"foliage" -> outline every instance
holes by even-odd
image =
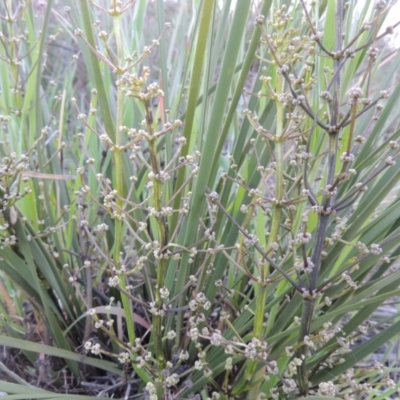
[[[391,6],[382,1],[360,7],[355,1],[292,2],[208,1],[65,1],[62,5],[50,0],[45,4],[6,1],[0,6],[2,30],[0,56],[5,67],[0,70],[1,157],[0,184],[2,225],[0,254],[1,342],[8,356],[0,365],[4,377],[0,387],[14,398],[73,398],[224,399],[289,398],[330,399],[389,398],[397,389],[392,370],[377,363],[363,367],[359,364],[382,346],[398,339],[399,321],[396,314],[379,329],[370,319],[378,308],[399,294],[400,273],[395,263],[400,251],[400,202],[396,194],[399,173],[398,108],[400,89],[396,72],[400,53],[386,49],[384,38],[395,29],[380,30]]]

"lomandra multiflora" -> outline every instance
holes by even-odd
[[[390,9],[383,1],[359,8],[355,2],[298,3],[288,6],[262,1],[249,29],[252,2],[237,2],[231,14],[230,5],[209,0],[197,5],[158,2],[154,12],[152,2],[73,2],[63,10],[43,8],[51,28],[52,14],[67,32],[52,36],[51,43],[63,38],[74,51],[62,91],[43,97],[42,78],[22,96],[16,92],[15,103],[0,119],[7,135],[33,127],[25,145],[6,136],[0,174],[2,202],[1,268],[27,296],[30,340],[25,342],[9,322],[3,326],[10,338],[0,335],[1,344],[28,349],[29,368],[19,367],[19,376],[30,382],[35,371],[35,385],[73,396],[72,391],[99,396],[158,399],[201,398],[213,399],[283,399],[317,396],[351,399],[393,395],[398,388],[389,369],[367,357],[399,333],[399,323],[390,319],[387,326],[376,326],[374,311],[388,299],[399,294],[400,274],[393,266],[398,254],[400,210],[394,193],[398,179],[398,90],[396,72],[399,57],[384,50],[384,39],[395,27],[381,33],[380,26]],[[40,62],[14,63],[15,50],[23,39],[3,42],[2,57],[8,61],[10,81],[24,77],[30,84],[29,68],[46,67],[46,49],[53,49],[41,35]],[[45,78],[59,72],[55,62],[43,77],[47,92],[58,84]],[[64,360],[60,366],[47,362],[57,349]],[[167,12],[177,26],[163,22]],[[39,351],[41,363],[35,364],[34,351]]]

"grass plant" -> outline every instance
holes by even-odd
[[[400,253],[399,146],[399,52],[391,48],[386,40],[398,26],[383,27],[392,2],[320,1],[189,1],[106,0],[47,2],[5,0],[0,6],[0,136],[1,245],[0,250],[0,387],[7,399],[83,399],[106,398],[133,399],[389,399],[398,393],[397,368],[392,356],[399,338],[400,324],[397,309],[383,321],[377,321],[376,310],[399,297],[400,274],[397,261]],[[370,358],[387,345],[380,363]]]

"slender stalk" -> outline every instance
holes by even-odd
[[[182,150],[181,156],[186,156],[191,148],[191,141],[194,139],[192,131],[197,103],[198,95],[200,91],[201,83],[201,79],[207,44],[208,37],[214,9],[214,1],[210,1],[202,3],[199,31],[197,39],[196,47],[193,65],[192,77],[190,84],[188,99],[185,117],[184,115],[185,122],[183,135],[187,140],[187,145]],[[174,190],[179,190],[185,179],[185,172],[183,168],[178,174]],[[182,193],[175,198],[173,208],[175,209],[179,208],[181,201]],[[172,217],[171,224],[171,231],[173,231],[178,221],[178,216],[176,215]],[[180,338],[179,328],[177,334],[177,340],[181,339]],[[182,318],[178,317],[178,322]]]
[[[202,3],[199,29],[193,65],[192,77],[190,85],[184,129],[184,136],[187,140],[187,145],[182,149],[181,156],[186,156],[191,146],[191,141],[195,139],[192,128],[194,122],[197,100],[201,85],[201,79],[211,22],[212,22],[215,2],[210,0]],[[181,342],[183,329],[184,316],[184,312],[179,312],[176,317],[176,336],[175,343],[179,346]],[[174,191],[179,191],[185,181],[185,172],[182,168],[177,175]],[[187,268],[182,268],[178,275],[177,288],[182,287],[187,280]],[[184,191],[182,191],[176,196],[172,207],[177,210],[180,206]],[[178,217],[176,213],[171,219],[171,231],[174,232],[178,222]],[[181,296],[177,304],[178,307],[183,307],[185,300],[185,296]],[[196,212],[191,212],[191,215],[195,214],[192,219],[197,223],[200,214]],[[188,259],[188,255],[183,253],[181,264],[184,265]],[[193,239],[191,236],[184,240],[186,245],[194,240]],[[193,226],[190,220],[187,226]],[[201,196],[205,193],[203,189]]]
[[[158,260],[155,293],[155,308],[156,312],[153,315],[153,333],[155,353],[158,364],[158,372],[161,379],[162,377],[162,371],[165,367],[165,360],[162,341],[163,329],[163,299],[161,292],[165,284],[167,261],[163,256],[168,244],[168,231],[165,216],[157,216],[156,221],[158,232],[158,238],[160,245],[158,252]],[[162,193],[163,185],[160,176],[161,169],[158,156],[156,140],[152,124],[153,120],[152,114],[149,102],[145,103],[147,129],[150,139],[148,140],[152,171],[154,175],[153,186],[153,206],[158,214],[162,209]]]
[[[275,202],[272,208],[272,217],[267,246],[267,250],[273,248],[275,243],[279,242],[279,231],[282,214],[282,203],[284,192],[284,162],[283,153],[284,131],[283,127],[284,121],[284,105],[276,98],[276,108],[277,116],[275,140],[275,152],[276,172],[275,176],[276,182]],[[256,306],[253,332],[253,336],[258,339],[262,339],[264,332],[265,309],[267,296],[267,281],[270,271],[270,264],[262,262],[260,266],[260,282],[257,286],[256,291]],[[265,370],[265,366],[256,371],[258,365],[258,361],[253,361],[248,364],[246,371],[246,380],[255,383],[250,386],[247,396],[248,400],[256,398],[259,392]],[[276,73],[276,86],[280,92],[283,88],[283,80],[282,75]]]
[[[311,326],[315,305],[315,293],[320,272],[323,248],[330,215],[330,209],[333,195],[329,190],[334,188],[336,163],[337,161],[339,127],[339,116],[341,80],[342,69],[341,68],[341,58],[336,56],[333,60],[335,74],[332,81],[333,99],[330,108],[331,121],[330,122],[331,130],[329,133],[329,141],[327,175],[327,183],[325,189],[326,192],[322,201],[322,210],[320,214],[316,234],[316,243],[311,257],[314,267],[310,275],[310,281],[308,286],[303,293],[304,299],[301,320],[300,332],[298,342],[301,345],[296,353],[296,357],[302,359],[302,363],[298,368],[299,389],[301,395],[307,395],[308,391],[308,380],[306,364],[306,358],[308,346],[304,344],[304,339],[311,333]],[[336,4],[336,52],[338,55],[342,48],[342,35],[343,1],[338,0]]]
[[[115,139],[115,144],[113,153],[115,169],[115,176],[114,174],[115,185],[118,195],[116,200],[117,210],[122,210],[124,205],[123,166],[122,131],[118,128],[123,125],[123,109],[124,95],[122,85],[117,85],[117,101]],[[136,338],[134,322],[132,316],[133,315],[132,306],[128,296],[125,294],[126,290],[126,278],[124,274],[120,280],[122,305],[125,311],[129,342],[134,344]],[[115,267],[117,271],[121,271],[121,259],[120,254],[122,247],[123,220],[122,215],[116,215],[115,221],[114,260]],[[123,53],[120,24],[120,18],[117,14],[113,19],[118,61],[118,65],[123,65]]]

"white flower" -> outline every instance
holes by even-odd
[[[319,391],[321,395],[335,396],[336,392],[336,388],[333,382],[329,381],[327,382],[323,382],[319,384]]]
[[[94,344],[91,348],[91,350],[90,348],[92,354],[99,355],[100,353],[100,345],[101,344],[98,343]]]
[[[217,346],[221,345],[222,335],[220,330],[216,329],[212,334],[210,340],[213,345]]]
[[[168,298],[170,293],[168,289],[165,287],[164,287],[160,289],[160,295],[162,299],[166,299]]]
[[[203,369],[203,362],[201,360],[197,360],[195,363],[194,367],[196,370],[200,370],[199,371]]]
[[[375,255],[378,255],[382,253],[382,248],[377,244],[372,244],[371,247],[371,253]]]
[[[108,285],[111,287],[115,287],[119,285],[120,281],[120,278],[117,276],[113,276],[115,277],[110,277],[108,281]]]
[[[167,337],[169,340],[173,340],[176,336],[176,332],[172,330],[171,330],[167,333]]]
[[[84,344],[84,348],[87,350],[90,350],[92,346],[92,343],[89,341],[88,341]]]
[[[189,353],[187,351],[181,350],[180,354],[179,355],[179,359],[182,361],[187,361],[189,358]]]
[[[122,352],[119,354],[118,361],[123,364],[124,364],[129,361],[129,353],[127,352]]]
[[[179,375],[175,373],[173,373],[173,374],[167,377],[165,381],[167,386],[167,387],[171,387],[177,385],[179,381]]]
[[[98,329],[102,327],[104,323],[104,320],[101,319],[95,322],[95,328]]]

